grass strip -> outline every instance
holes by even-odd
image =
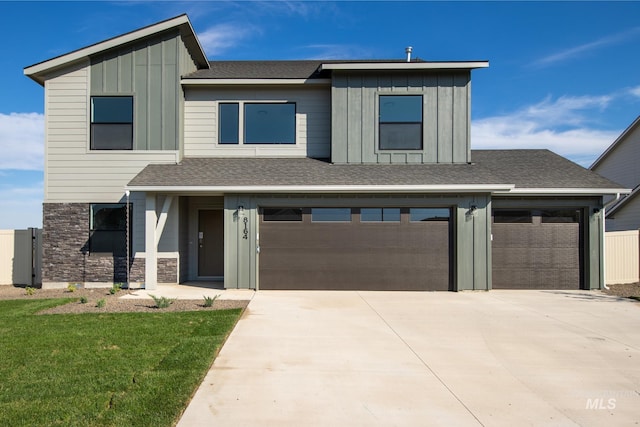
[[[0,426],[170,426],[176,423],[241,314],[242,309],[206,311],[149,313],[126,313],[33,315],[38,311],[67,302],[68,298],[53,300],[14,300],[0,301],[0,415]]]

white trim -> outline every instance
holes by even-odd
[[[489,61],[473,61],[469,62],[383,62],[347,63],[322,63],[319,70],[407,70],[427,70],[450,69],[464,69],[485,68],[489,67]]]
[[[180,15],[180,16],[127,33],[77,50],[25,68],[23,72],[26,75],[41,83],[45,80],[42,76],[38,76],[39,73],[47,72],[55,68],[61,67],[73,62],[78,61],[95,54],[150,36],[175,27],[187,25],[195,42],[198,46],[202,55],[202,59],[206,60],[206,56],[195,33],[187,15]],[[196,61],[200,63],[203,61]]]
[[[178,259],[179,257],[179,252],[157,252],[156,258],[161,259]],[[136,252],[134,258],[137,259],[145,259],[146,257],[146,252]]]
[[[431,193],[450,192],[486,193],[491,192],[511,192],[515,186],[511,184],[494,184],[488,185],[480,184],[478,185],[354,185],[276,185],[270,186],[266,185],[244,186],[131,186],[125,186],[125,190],[145,192],[177,193],[188,192],[201,193],[205,192],[234,193],[343,193],[385,193],[389,192],[418,193],[431,192]]]
[[[615,194],[619,193],[624,194],[632,191],[628,189],[612,188],[515,188],[509,191],[508,195],[551,195],[549,194],[558,195],[592,195]]]
[[[306,84],[313,85],[331,85],[331,79],[267,79],[263,78],[255,79],[244,79],[240,78],[236,79],[232,78],[223,79],[207,78],[184,78],[179,81],[183,85],[263,85],[302,85]]]

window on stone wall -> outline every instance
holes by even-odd
[[[379,150],[421,150],[423,146],[422,138],[423,122],[422,95],[379,95]]]
[[[127,217],[129,217],[129,225],[132,212],[131,206],[127,215],[127,204],[118,204],[91,204],[90,209],[90,226],[89,249],[91,253],[107,253],[116,256],[127,256]],[[129,227],[129,235],[131,235],[131,227]]]
[[[91,150],[133,150],[133,96],[95,96],[91,98]]]

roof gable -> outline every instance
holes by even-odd
[[[638,116],[630,126],[622,132],[622,134],[601,154],[588,169],[596,170],[603,160],[607,157],[620,145],[626,140],[626,137],[634,131],[636,127],[640,126],[640,116]]]
[[[111,38],[30,66],[24,68],[24,74],[43,85],[47,75],[56,70],[86,59],[94,55],[135,42],[143,38],[150,37],[169,30],[179,29],[183,39],[194,60],[200,68],[208,68],[209,64],[187,15],[183,14],[176,17]]]

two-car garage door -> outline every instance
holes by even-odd
[[[449,290],[451,283],[451,237],[450,208],[386,208],[368,207],[364,208],[265,208],[261,210],[259,273],[260,289],[387,290]]]

